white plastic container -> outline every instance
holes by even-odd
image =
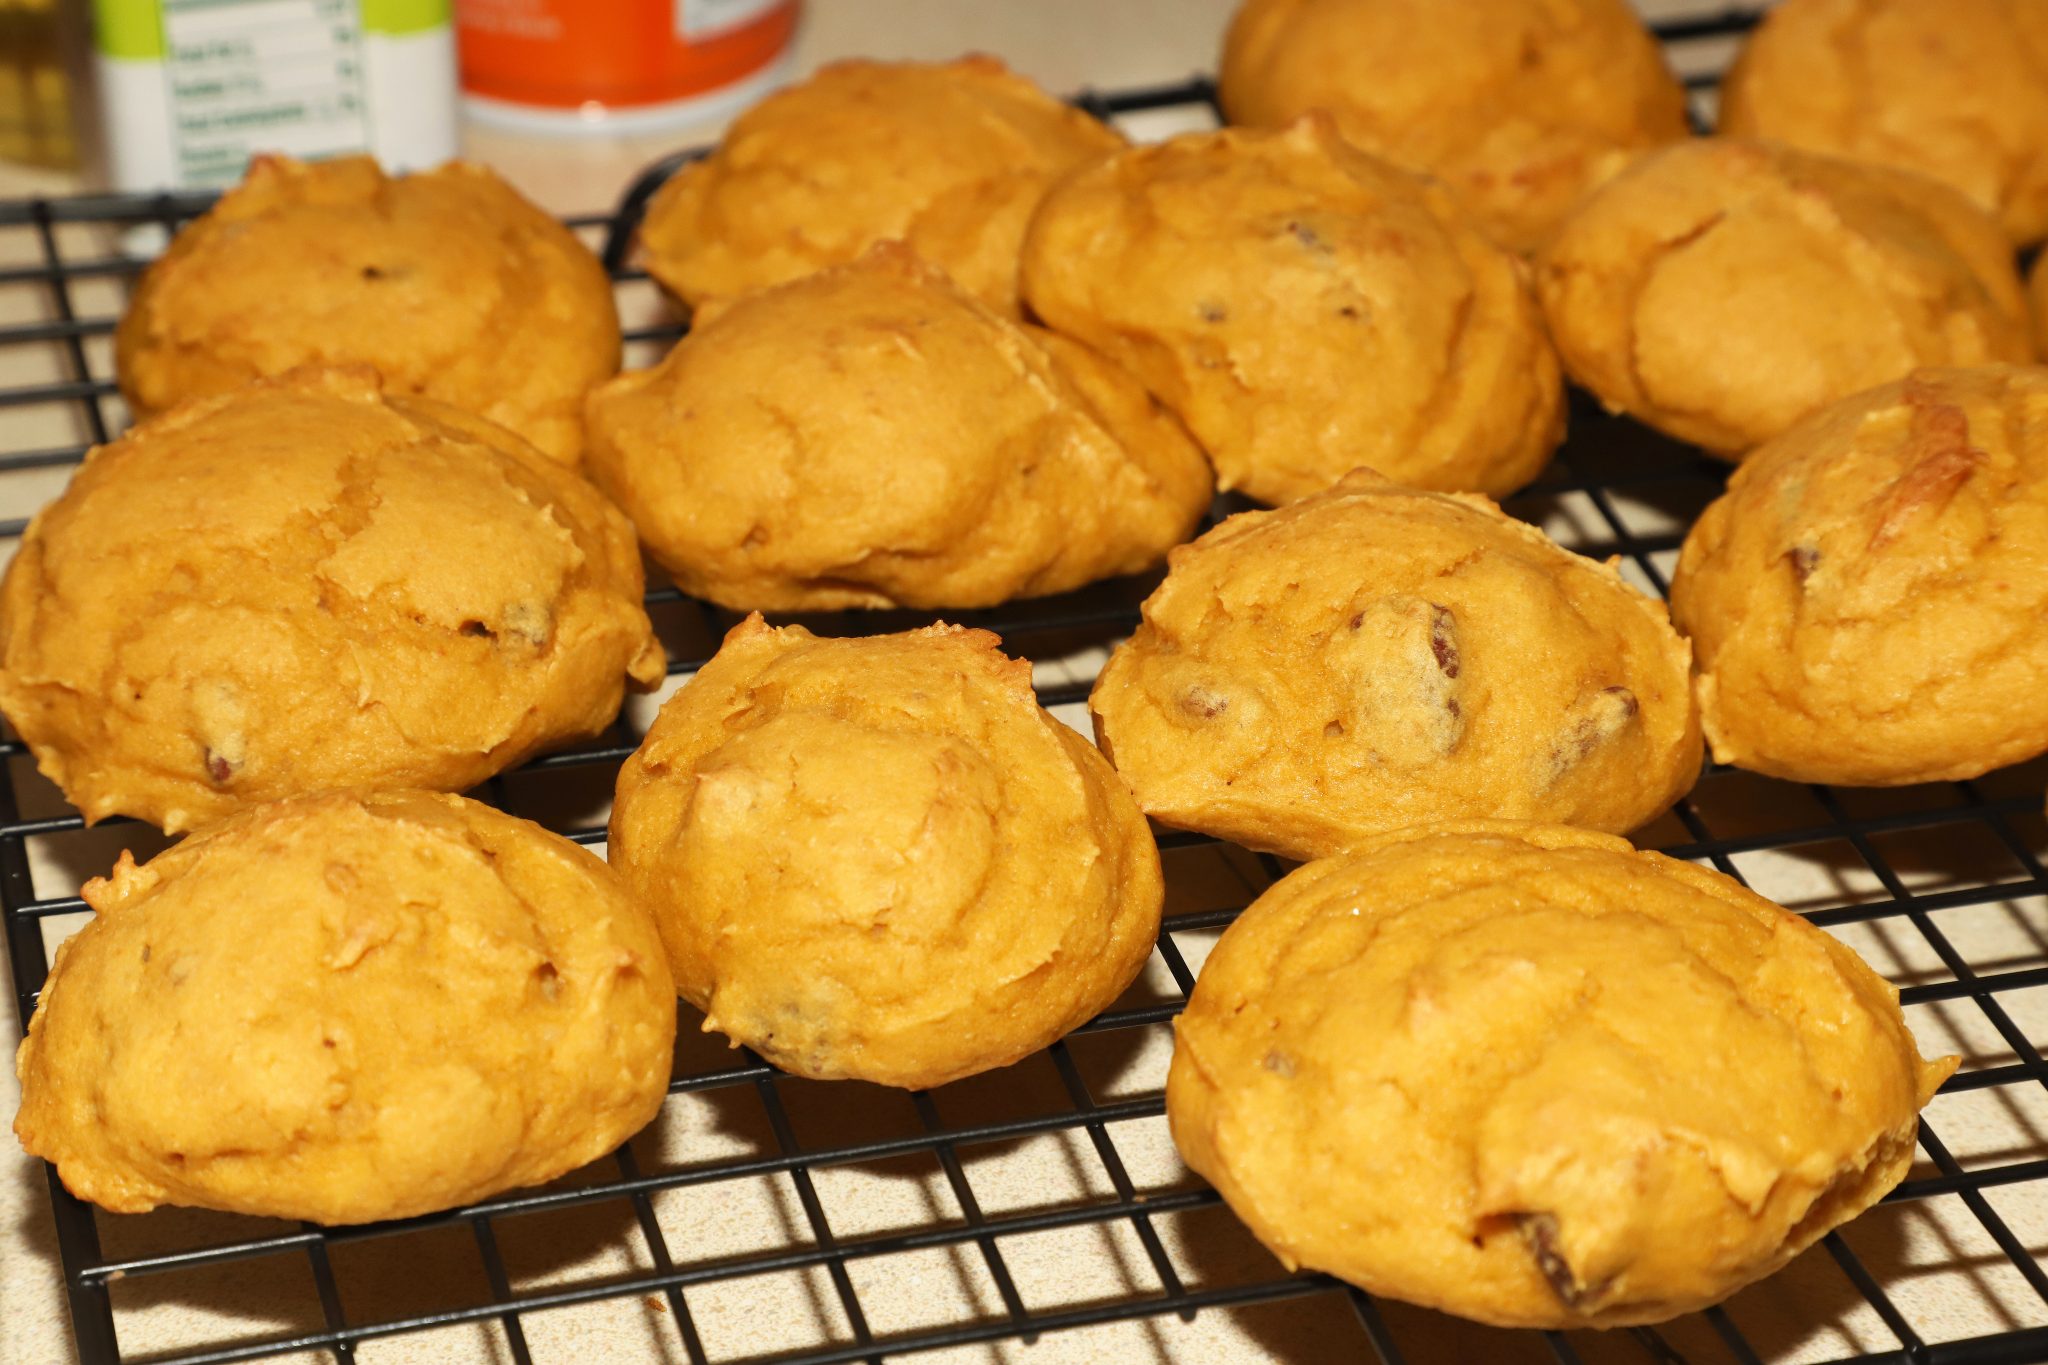
[[[306,159],[368,150],[392,170],[430,167],[454,157],[458,149],[456,62],[449,0],[94,0],[94,53],[108,174],[115,189],[218,188],[238,181],[251,154],[280,151]]]

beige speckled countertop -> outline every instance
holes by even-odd
[[[813,0],[796,56],[799,72],[842,54],[938,57],[990,50],[1056,91],[1171,81],[1208,68],[1232,0]],[[1960,1199],[1944,1196],[1886,1208],[1853,1225],[1846,1240],[1920,1333],[1935,1341],[2048,1324],[2048,1306],[2031,1292]],[[1367,1358],[1366,1340],[1344,1299],[1331,1294],[1178,1318],[1166,1316],[918,1357],[949,1362],[1333,1361]],[[280,1256],[114,1287],[124,1349],[163,1353],[203,1341],[316,1331],[322,1320],[303,1256]],[[0,1138],[0,1365],[63,1365],[73,1359],[43,1169]],[[1729,1317],[1767,1360],[1800,1363],[1895,1347],[1895,1340],[1827,1255],[1817,1251],[1732,1302]],[[713,1360],[848,1340],[833,1283],[816,1266],[690,1288],[688,1308]],[[333,1263],[351,1321],[369,1321],[489,1299],[471,1232],[455,1229],[339,1245]],[[1026,1305],[1047,1312],[1157,1291],[1157,1276],[1128,1219],[1003,1238],[1003,1259]],[[678,1259],[693,1262],[813,1243],[790,1180],[774,1175],[662,1190],[648,1208]],[[602,211],[643,163],[698,136],[544,141],[474,130],[467,147],[558,213]],[[854,1261],[852,1283],[878,1336],[1003,1311],[984,1263],[968,1243]],[[615,1201],[495,1222],[514,1290],[580,1282],[649,1264],[631,1214]],[[961,1151],[979,1211],[989,1218],[1114,1194],[1086,1132],[1072,1129]],[[816,1174],[816,1196],[840,1239],[960,1221],[958,1200],[929,1155],[832,1167]],[[650,1294],[523,1316],[535,1361],[664,1362],[685,1360],[666,1302]],[[1955,1092],[1936,1100],[1929,1119],[1964,1168],[2048,1159],[2048,1090],[2023,1083]],[[775,1150],[750,1088],[678,1096],[633,1150],[644,1169]],[[1796,908],[1861,903],[1886,894],[1854,850],[1837,840],[1786,853],[1737,854],[1736,863],[1760,890]],[[1915,894],[2013,879],[2012,857],[1963,826],[1889,832],[1874,841]],[[1276,1268],[1224,1211],[1208,1208],[1154,1218],[1164,1253],[1188,1285],[1204,1288],[1272,1277]],[[797,1136],[813,1147],[919,1131],[907,1099],[865,1086],[779,1085]],[[2048,898],[2036,895],[1942,912],[1941,930],[1982,971],[2020,971],[2048,965]],[[1498,1334],[1390,1303],[1384,1320],[1411,1362],[1552,1360],[1539,1338]],[[940,1093],[936,1107],[948,1125],[1063,1109],[1059,1076],[1038,1059]],[[1165,1028],[1080,1039],[1074,1058],[1099,1104],[1158,1090],[1168,1052]],[[1702,786],[1694,804],[1718,833],[1824,824],[1803,791],[1730,774]],[[1919,1005],[1908,1012],[1925,1051],[1964,1050],[1967,1068],[2013,1063],[2014,1051],[1967,998]],[[361,1345],[359,1360],[434,1365],[512,1360],[500,1327],[486,1322]],[[1258,874],[1240,854],[1204,848],[1168,856],[1175,912],[1241,903]],[[253,1234],[250,1221],[176,1212],[99,1222],[109,1256]],[[157,845],[130,825],[36,843],[37,894],[58,895],[106,867],[122,844]],[[1903,921],[1887,919],[1835,930],[1902,984],[1946,979],[1927,943]],[[1190,1188],[1158,1118],[1108,1124],[1106,1133],[1141,1194]],[[2037,858],[2048,855],[2038,804],[2048,765],[2037,764],[1983,783],[1986,799],[2013,801],[2010,830]],[[2037,1260],[2048,1252],[2048,1182],[1989,1188],[1984,1198]],[[63,407],[0,408],[7,451],[81,440]],[[63,469],[0,478],[0,517],[21,515],[62,486]],[[1851,813],[1877,817],[1952,804],[1952,789],[1852,795]],[[2048,987],[2003,995],[2012,1022],[2037,1046],[2048,1042]],[[46,357],[0,347],[0,388],[60,377]],[[1571,1345],[1588,1361],[1649,1359],[1627,1334],[1575,1334]],[[1664,1338],[1690,1361],[1730,1359],[1707,1325],[1693,1318]],[[1594,522],[1585,500],[1565,495],[1540,510],[1545,527],[1568,541]],[[0,166],[0,197],[63,191],[66,178]],[[0,323],[48,316],[43,290],[0,287]],[[0,232],[0,268],[35,259],[32,235]],[[577,821],[601,819],[603,793],[560,791]],[[109,314],[120,301],[111,284],[81,291],[80,309]],[[1099,650],[1040,666],[1055,678],[1089,671]],[[1660,508],[1623,502],[1622,513],[1639,532],[1659,526]],[[689,1049],[700,1069],[727,1064],[710,1039]],[[1214,935],[1175,936],[1194,965]],[[12,1074],[0,1078],[0,1116],[14,1112]],[[1684,831],[1660,825],[1644,842],[1683,843]],[[11,1008],[0,1012],[0,1048],[16,1039]],[[1651,4],[1653,12],[1696,12],[1708,5]]]

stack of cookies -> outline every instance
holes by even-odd
[[[922,1089],[1018,1061],[1107,1008],[1141,971],[1160,929],[1164,882],[1149,819],[1303,861],[1224,934],[1180,1019],[1166,1105],[1179,1148],[1283,1260],[1487,1322],[1553,1327],[1654,1322],[1723,1299],[1883,1197],[1912,1163],[1916,1115],[1956,1063],[1920,1059],[1891,987],[1836,941],[1725,877],[1627,844],[1717,760],[1800,781],[1879,785],[1968,777],[2048,750],[2034,683],[2048,667],[2048,400],[2013,248],[2048,231],[2048,70],[2032,10],[1991,0],[1956,10],[1972,48],[1921,43],[1912,3],[1792,0],[1761,28],[1730,86],[1724,137],[1688,137],[1683,92],[1624,0],[1247,0],[1225,39],[1219,99],[1233,126],[1141,147],[983,56],[942,64],[843,62],[758,105],[649,203],[639,249],[693,327],[659,365],[619,375],[619,319],[588,251],[479,167],[388,178],[371,163],[263,161],[148,272],[118,333],[121,381],[139,417],[32,526],[0,592],[0,708],[87,819],[131,814],[192,838],[85,888],[99,918],[61,951],[22,1057],[21,1139],[82,1195],[123,1211],[173,1202],[342,1223],[415,1213],[552,1177],[620,1142],[659,1108],[679,992],[714,1029],[795,1074]],[[1563,440],[1566,378],[1638,420],[1741,466],[1684,543],[1671,608],[1500,511]],[[747,616],[666,706],[618,777],[606,863],[453,793],[614,723],[624,691],[662,678],[635,541],[684,591]],[[901,607],[942,612],[1064,592],[1164,562],[1167,570],[1092,692],[1096,746],[1049,717],[995,635],[952,626],[835,640],[759,613]],[[1219,488],[1263,504],[1195,533]],[[1958,119],[2014,152],[1949,155]],[[1997,57],[2004,96],[1942,69]],[[1840,60],[1844,25],[1880,60]],[[1915,93],[1954,80],[1968,108]]]

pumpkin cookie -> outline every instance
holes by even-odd
[[[992,307],[1013,314],[1017,308],[1017,259],[1026,221],[1049,185],[1073,167],[1124,146],[1122,137],[1087,114],[1061,103],[990,56],[972,56],[945,63],[845,61],[828,65],[804,82],[770,97],[737,119],[714,154],[679,171],[649,203],[638,241],[649,272],[687,305],[751,292],[854,259],[875,242],[899,238]]]
[[[706,1011],[706,1025],[804,1077],[863,1079],[916,1090],[1005,1065],[1048,1045],[1113,1002],[1149,956],[1160,922],[1163,892],[1158,853],[1131,795],[1091,745],[1037,707],[1027,662],[1003,657],[994,634],[941,625],[899,635],[820,640],[801,628],[773,629],[754,616],[733,630],[716,656],[666,706],[619,778],[608,853],[629,889],[656,913],[682,997]]]
[[[1672,587],[1673,616],[1694,642],[1703,725],[1718,760],[1793,780],[1861,785],[1892,785],[1967,778],[2047,752],[2048,581],[2039,556],[2048,539],[2048,368],[1992,366],[1974,370],[1927,370],[1828,407],[1753,453],[1687,536]]]
[[[184,230],[144,275],[115,335],[120,387],[139,418],[306,364],[364,363],[378,370],[390,392],[435,398],[508,427],[557,460],[574,465],[582,447],[581,406],[585,393],[620,367],[620,328],[610,284],[597,259],[568,231],[482,166],[454,162],[433,171],[390,178],[367,156],[308,163],[267,155],[253,160],[245,181]]]
[[[1046,197],[1026,240],[1022,281],[1030,306],[1047,324],[1120,362],[1184,420],[1211,457],[1221,485],[1273,504],[1315,494],[1361,463],[1414,486],[1505,494],[1533,479],[1563,435],[1562,394],[1557,363],[1514,260],[1466,221],[1443,188],[1351,148],[1319,114],[1279,132],[1234,129],[1187,136],[1117,154],[1065,180]]]
[[[1828,403],[1926,365],[1963,365],[2031,359],[2025,300],[2008,243],[1996,224],[1956,191],[1909,173],[1739,140],[1701,139],[1652,154],[1593,194],[1561,228],[1537,261],[1537,289],[1566,370],[1608,407],[1717,454],[1735,458]]]
[[[626,374],[592,395],[590,472],[630,515],[651,552],[685,590],[738,610],[978,606],[1058,592],[1150,566],[1190,532],[1211,501],[1212,477],[1200,450],[1135,381],[1081,346],[997,315],[899,245],[884,244],[852,263],[700,312],[696,326],[657,368]]]
[[[1790,0],[1772,10],[1750,37],[1721,85],[1720,126],[1724,133],[1776,140],[1797,147],[1917,172],[1951,185],[1999,220],[2016,245],[2048,237],[2048,7],[2026,0]]]
[[[675,1027],[674,996],[655,927],[597,857],[538,827],[453,795],[334,793],[257,807],[198,833],[139,868],[125,851],[110,878],[90,881],[82,893],[98,916],[60,948],[18,1059],[23,1101],[14,1128],[29,1152],[50,1160],[72,1193],[116,1212],[143,1212],[166,1203],[341,1225],[413,1216],[549,1180],[607,1153],[656,1115],[666,1093]]]
[[[1477,222],[1502,244],[1522,253],[1534,250],[1583,194],[1643,151],[1687,136],[1685,96],[1654,38],[1623,0],[1246,0],[1226,34],[1218,96],[1233,123],[1280,126],[1315,108],[1331,113],[1348,141],[1369,152],[1443,181]]]
[[[1144,604],[1142,625],[1103,668],[1090,700],[1099,740],[1153,819],[1297,858],[1325,856],[1375,832],[1447,818],[1495,815],[1626,831],[1651,820],[1694,784],[1702,746],[1687,674],[1689,654],[1657,602],[1624,583],[1614,569],[1574,555],[1480,499],[1408,491],[1361,470],[1325,493],[1276,512],[1237,515],[1171,557],[1168,578]]]
[[[304,370],[180,408],[92,452],[67,489],[32,521],[0,587],[0,706],[49,776],[90,821],[126,813],[178,832],[252,803],[337,786],[468,788],[545,747],[597,734],[615,718],[627,680],[651,688],[664,675],[664,655],[641,605],[642,573],[629,524],[588,483],[503,429],[438,402],[381,392],[371,372]]]
[[[1486,822],[1407,829],[1298,870],[1266,891],[1221,937],[1178,1023],[1166,1107],[1178,1148],[1285,1265],[1328,1271],[1370,1291],[1501,1326],[1564,1329],[1659,1322],[1712,1304],[1773,1271],[1896,1186],[1913,1162],[1917,1113],[1958,1060],[1922,1061],[1899,1011],[1897,991],[1836,940],[1719,874],[1583,830]]]

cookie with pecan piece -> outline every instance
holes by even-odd
[[[436,401],[385,392],[368,369],[301,370],[176,409],[91,452],[66,491],[32,521],[0,587],[0,706],[48,775],[89,820],[126,813],[179,832],[252,803],[338,786],[467,789],[541,749],[599,733],[616,716],[626,684],[653,687],[666,662],[641,603],[643,576],[630,525],[591,485],[506,430]]]
[[[1572,554],[1479,497],[1421,493],[1358,470],[1327,492],[1275,512],[1242,513],[1171,556],[1168,578],[1144,604],[1142,625],[1106,664],[1090,698],[1100,742],[1155,819],[1294,857],[1324,856],[1372,833],[1438,819],[1484,816],[1564,822],[1617,832],[1641,826],[1687,791],[1698,774],[1702,741],[1688,681],[1689,654],[1658,604],[1602,565]]]
[[[1166,1108],[1177,1147],[1283,1263],[1331,1272],[1368,1290],[1496,1325],[1561,1329],[1655,1323],[1712,1304],[1777,1268],[1896,1186],[1913,1162],[1916,1116],[1958,1060],[1922,1061],[1900,1012],[1897,991],[1838,941],[1721,875],[1589,830],[1473,821],[1403,830],[1302,868],[1270,888],[1222,935],[1178,1021]]]
[[[1994,366],[1963,370],[1924,370],[1830,406],[1754,452],[1685,540],[1672,588],[1673,617],[1694,642],[1703,725],[1718,760],[1794,780],[1873,786],[1969,778],[2047,751],[2048,582],[2041,551],[2048,542],[2048,368]]]
[[[1276,505],[1319,492],[1360,463],[1414,486],[1504,495],[1531,481],[1563,437],[1563,397],[1558,365],[1516,259],[1487,239],[1443,187],[1345,143],[1326,114],[1311,114],[1280,130],[1224,129],[1119,152],[1066,178],[1044,198],[1025,241],[1021,279],[1027,302],[1048,326],[1099,350],[1133,374],[1183,420],[1210,456],[1221,486]]]

